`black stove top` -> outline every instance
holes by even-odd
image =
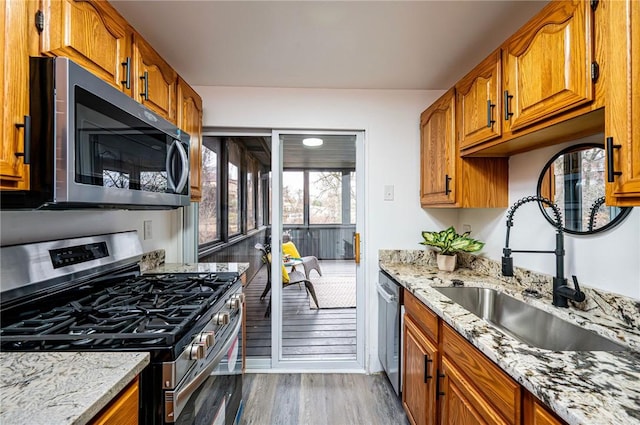
[[[105,286],[86,283],[56,296],[57,302],[52,305],[51,298],[20,306],[16,311],[3,314],[0,335],[0,349],[22,351],[28,350],[89,349],[146,349],[158,347],[170,347],[188,332],[193,332],[197,323],[204,313],[210,312],[215,304],[223,302],[224,295],[238,279],[238,274],[233,272],[218,273],[145,275],[130,278]]]

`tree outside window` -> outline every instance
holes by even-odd
[[[283,189],[282,198],[283,224],[304,224],[304,172],[300,171],[283,171],[282,184]]]
[[[202,244],[219,239],[218,226],[218,183],[219,177],[218,173],[219,167],[218,168],[219,157],[216,151],[212,150],[209,146],[203,145],[202,152],[201,200],[199,204],[199,232],[198,243]]]
[[[315,172],[309,172],[309,220],[310,224],[342,224],[342,171],[317,171]]]

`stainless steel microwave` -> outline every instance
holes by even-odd
[[[30,120],[29,131],[25,131],[25,150],[30,166],[30,189],[26,191],[1,191],[1,208],[55,209],[88,208],[159,209],[187,206],[190,202],[189,183],[189,135],[144,106],[66,58],[31,57],[30,62]]]

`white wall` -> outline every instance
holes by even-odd
[[[91,210],[69,211],[0,211],[0,245],[21,244],[31,242],[115,232],[129,230],[137,230],[145,252],[157,249],[165,249],[167,262],[182,262],[182,209],[174,210],[150,211],[129,211],[117,210],[99,211]],[[143,240],[143,224],[145,220],[152,220],[152,239]]]
[[[589,286],[640,299],[640,208],[634,208],[629,216],[615,228],[598,234],[580,236],[565,234],[565,276],[577,275],[579,281]],[[509,204],[513,203],[524,196],[535,195],[538,178],[542,168],[550,158],[565,147],[581,142],[577,140],[572,142],[533,151],[511,157],[509,161]],[[510,247],[514,249],[553,249],[555,244],[553,227],[544,219],[536,203],[530,203],[520,207],[514,216],[514,224],[510,238]],[[506,229],[506,209],[470,209],[460,211],[458,225],[461,229],[463,224],[471,224],[474,237],[487,242],[482,254],[493,259],[500,260],[505,241]],[[515,265],[551,275],[555,275],[555,257],[550,254],[513,254]]]
[[[443,225],[455,224],[458,212],[453,210],[425,214],[419,203],[419,114],[440,95],[442,91],[349,90],[194,87],[202,97],[204,110],[203,125],[207,127],[221,127],[340,130],[365,130],[365,186],[367,214],[363,238],[367,305],[366,365],[372,371],[381,370],[377,355],[377,300],[375,288],[378,272],[378,249],[419,249],[420,230],[437,228]],[[395,201],[383,201],[383,185],[395,185]]]

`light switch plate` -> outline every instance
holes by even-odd
[[[394,199],[394,186],[392,185],[385,185],[384,188],[384,200],[387,201],[393,201]]]
[[[150,220],[145,220],[143,223],[143,234],[144,240],[147,240],[152,238],[152,221]]]

